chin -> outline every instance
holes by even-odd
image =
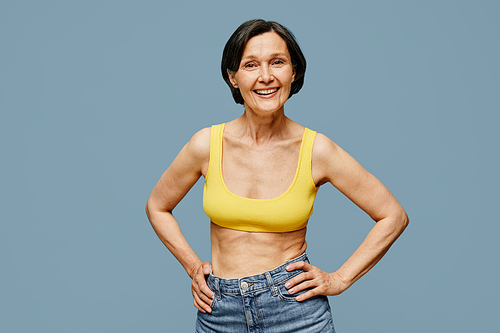
[[[272,113],[281,111],[284,107],[284,102],[283,104],[279,103],[271,103],[267,104],[259,103],[259,104],[251,106],[246,104],[246,108],[253,110],[254,112],[263,113]]]

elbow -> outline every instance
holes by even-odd
[[[386,231],[388,234],[392,235],[397,238],[401,235],[409,224],[409,220],[408,216],[405,211],[401,208],[392,212],[389,216],[378,221],[377,223],[381,222],[385,225]]]
[[[409,218],[405,211],[402,209],[400,210],[402,210],[398,217],[398,227],[400,235],[405,229],[406,229],[409,224]]]
[[[405,211],[404,227],[406,228],[409,224],[409,218],[407,214],[406,213]]]
[[[172,214],[172,210],[163,207],[156,202],[150,198],[149,198],[146,204],[145,209],[146,214],[151,224],[163,215],[166,214]]]
[[[150,221],[151,219],[151,212],[153,211],[152,206],[151,200],[149,198],[148,200],[145,207],[145,211],[147,216]]]
[[[150,198],[146,204],[145,209],[145,210],[148,220],[152,227],[154,228],[155,222],[157,222],[158,218],[157,217],[157,210],[153,203],[152,204],[151,200]]]

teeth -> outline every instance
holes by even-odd
[[[277,91],[278,89],[279,88],[274,88],[274,89],[258,90],[254,91],[258,94],[261,95],[266,95],[271,94]]]

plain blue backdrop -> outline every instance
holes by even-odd
[[[350,153],[392,191],[410,215],[411,225],[379,264],[344,294],[330,299],[338,332],[412,333],[417,332],[498,332],[499,265],[498,218],[500,95],[500,2],[496,1],[287,1],[2,1],[0,5],[0,328],[1,332],[193,332],[196,312],[192,304],[189,276],[156,237],[144,213],[145,202],[157,180],[189,138],[201,128],[236,118],[244,109],[234,103],[219,70],[222,47],[238,25],[255,17],[278,21],[294,32],[309,62],[303,90],[286,103],[286,114],[299,123],[327,135]],[[307,236],[312,263],[327,271],[335,271],[359,245],[374,222],[330,185],[320,189]],[[202,179],[174,211],[188,241],[203,260],[210,260],[209,221],[202,208]]]

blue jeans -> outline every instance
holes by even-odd
[[[242,332],[255,333],[288,333],[292,332],[311,333],[335,333],[330,307],[326,296],[317,296],[301,302],[296,301],[295,297],[307,290],[290,295],[284,286],[286,282],[304,270],[297,270],[289,272],[285,269],[287,265],[293,262],[303,261],[310,262],[306,253],[305,253],[300,256],[290,260],[278,267],[262,274],[235,279],[224,279],[210,274],[207,279],[208,286],[215,294],[211,305],[213,313],[203,313],[198,311],[196,326],[196,333],[203,333],[213,332],[222,333],[238,333]]]

